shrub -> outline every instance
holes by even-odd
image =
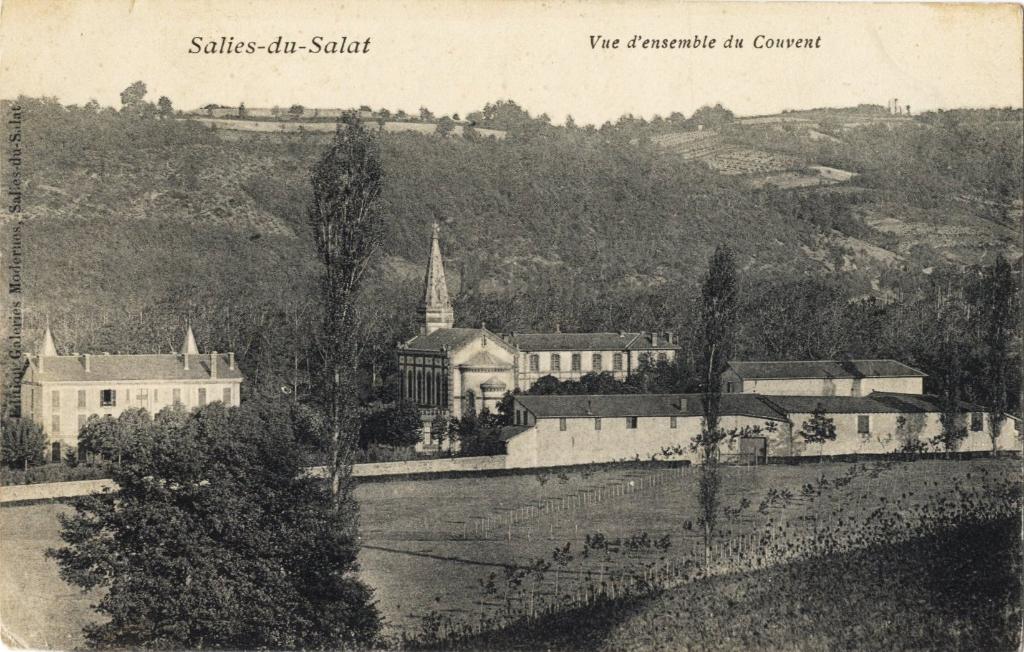
[[[21,468],[26,471],[30,466],[44,463],[44,450],[46,439],[41,426],[30,419],[7,418],[3,420],[2,453],[2,461],[10,468]]]

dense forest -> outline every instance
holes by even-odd
[[[1021,112],[949,112],[921,115],[903,130],[874,125],[851,128],[823,118],[817,126],[833,138],[813,141],[786,130],[738,124],[723,106],[646,121],[629,116],[597,128],[533,117],[512,102],[497,102],[470,116],[478,126],[505,130],[506,139],[381,132],[387,237],[363,292],[360,334],[365,400],[393,398],[394,345],[413,334],[431,221],[440,221],[457,322],[500,330],[666,330],[678,332],[684,348],[677,377],[689,377],[698,284],[715,245],[729,244],[741,269],[742,297],[739,351],[746,358],[896,357],[928,372],[930,392],[953,382],[964,398],[983,400],[986,285],[997,252],[1016,260],[1021,187]],[[33,336],[48,317],[61,351],[163,352],[179,346],[184,323],[191,320],[202,350],[235,350],[247,378],[246,391],[310,397],[312,375],[321,361],[316,262],[305,216],[311,166],[326,142],[321,134],[225,134],[163,110],[142,112],[62,105],[51,99],[18,98],[24,110],[27,330]],[[727,140],[857,172],[856,183],[801,191],[752,188],[746,179],[719,174],[699,161],[685,159],[651,141],[654,134],[701,128],[719,129]],[[883,209],[917,229],[976,228],[986,255],[964,261],[934,248],[931,239],[879,230],[866,216]],[[856,250],[861,244],[885,255],[866,256]],[[1009,390],[1015,398],[1020,383],[1017,373]]]

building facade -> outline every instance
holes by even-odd
[[[516,396],[514,406],[515,425],[504,430],[508,468],[569,465],[632,460],[688,460],[696,463],[699,456],[688,447],[702,429],[701,395],[646,395]],[[758,427],[761,432],[722,443],[721,458],[748,461],[757,458],[817,455],[881,454],[896,452],[912,441],[926,443],[941,432],[941,408],[939,399],[933,396],[876,392],[864,397],[731,394],[721,396],[721,427],[728,430]],[[960,420],[968,435],[960,444],[959,451],[989,451],[994,447],[989,431],[991,415],[976,406],[961,404]],[[807,444],[799,432],[820,406],[836,428],[836,439],[821,446]],[[998,450],[1021,450],[1017,419],[1003,419],[995,444]]]
[[[47,328],[38,354],[30,357],[21,381],[21,416],[35,420],[41,425],[50,445],[47,457],[56,461],[61,460],[62,449],[77,448],[80,429],[92,416],[118,416],[128,408],[144,408],[152,415],[166,407],[177,404],[186,409],[194,409],[216,401],[232,406],[239,406],[243,377],[236,364],[234,353],[199,353],[191,327],[187,332],[181,351],[177,354],[112,355],[106,354],[58,355],[51,331]]]
[[[477,328],[457,327],[448,290],[440,244],[439,226],[434,224],[423,291],[423,299],[417,310],[421,325],[419,334],[401,345],[398,350],[399,393],[403,400],[415,402],[419,406],[424,425],[424,438],[421,448],[438,445],[430,439],[430,422],[439,415],[459,418],[470,408],[478,412],[486,408],[493,412],[506,393],[516,390],[527,391],[539,378],[550,375],[561,380],[577,379],[588,373],[608,372],[623,380],[646,360],[653,364],[675,360],[679,348],[672,333],[521,333],[501,334],[489,331],[484,324]]]
[[[721,378],[722,393],[752,393],[774,395],[813,396],[866,396],[874,392],[890,392],[908,394],[923,394],[924,373],[896,360],[846,360],[791,361],[730,361]]]

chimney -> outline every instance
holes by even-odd
[[[185,353],[187,354],[183,354],[184,367],[184,370],[188,370],[190,369],[189,364],[189,354]]]
[[[679,400],[679,410],[684,413],[687,412],[688,403],[687,398],[681,396]]]
[[[218,355],[216,351],[210,351],[210,377],[214,379],[218,377],[218,371],[217,367],[218,361]]]
[[[556,322],[555,327],[555,331],[556,333],[560,333],[560,323]]]
[[[83,361],[84,369],[86,373],[91,373],[91,355],[86,352],[83,356]]]
[[[675,334],[672,332],[666,332],[666,338],[669,345],[674,345],[675,343]]]
[[[233,371],[235,368],[235,356],[234,352],[228,352],[228,369]]]
[[[658,333],[656,332],[652,332],[651,335],[651,340],[652,346],[657,347],[659,344],[658,337]]]
[[[592,409],[592,401],[591,397],[588,396],[587,401],[587,412],[588,416],[593,414]]]

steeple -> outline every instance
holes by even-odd
[[[47,323],[41,344],[40,345],[38,354],[41,356],[57,356],[58,354],[55,345],[54,339],[51,332],[48,320]]]
[[[439,243],[440,224],[434,222],[433,227],[430,257],[425,278],[424,298],[417,312],[424,318],[422,329],[423,334],[429,334],[436,330],[444,328],[452,328],[454,323],[454,314],[447,287],[442,256]]]
[[[193,332],[189,323],[187,327],[187,331],[185,339],[180,352],[183,355],[198,355],[198,350]]]

